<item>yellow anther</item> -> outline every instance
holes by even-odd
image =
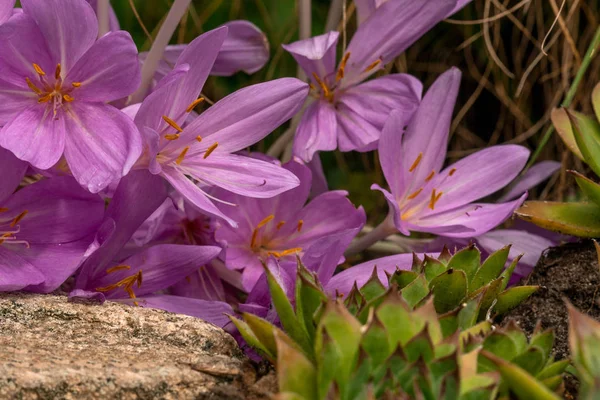
[[[272,214],[271,214],[258,223],[257,228],[260,228],[264,226],[272,220],[274,219],[274,215]]]
[[[423,190],[423,188],[420,188],[407,197],[408,200],[411,200],[417,197]]]
[[[432,170],[430,174],[429,174],[425,180],[427,182],[429,182],[435,175],[435,171]]]
[[[205,152],[203,158],[206,159],[218,146],[218,142],[216,142],[208,148]]]
[[[278,258],[284,257],[288,255],[295,254],[302,251],[302,248],[298,247],[297,248],[293,248],[285,250],[280,252],[276,251],[270,251],[266,253],[269,255],[274,256]]]
[[[59,80],[61,73],[61,64],[59,64],[61,63],[57,64],[57,66],[55,70],[55,79]]]
[[[196,141],[201,142],[202,140],[202,138],[199,134],[196,138]]]
[[[28,212],[28,210],[25,210],[14,218],[12,222],[10,223],[10,227],[14,227],[25,217]]]
[[[65,94],[62,96],[64,101],[67,102],[71,102],[75,99],[73,97],[67,94]]]
[[[76,88],[77,88],[81,87],[82,83],[80,82],[72,82],[72,86]]]
[[[297,224],[297,231],[300,232],[303,226],[304,222],[303,220],[299,220]]]
[[[365,73],[368,72],[369,72],[374,69],[381,63],[381,59],[378,59],[367,67],[364,71]]]
[[[348,52],[343,57],[336,75],[336,82],[344,78],[344,71],[347,63],[350,56],[350,52]]]
[[[167,134],[163,137],[166,137],[164,138],[171,141],[174,140],[178,139],[180,136],[180,134],[178,133],[174,134]]]
[[[50,93],[38,99],[38,103],[45,103],[50,101],[53,97],[53,93]]]
[[[137,287],[140,288],[142,283],[142,271],[140,270],[133,275],[124,278],[116,283],[103,287],[96,288],[96,291],[101,292],[106,292],[110,291],[119,287],[123,287],[123,288],[128,294],[132,298],[137,298],[133,290],[133,286],[137,283]]]
[[[257,242],[258,229],[254,229],[252,233],[251,240],[251,248],[255,248],[257,243],[256,240]]]
[[[444,193],[440,192],[436,194],[436,189],[433,189],[431,195],[430,201],[429,204],[429,208],[434,211],[435,205],[442,195]]]
[[[4,207],[0,207],[0,213],[9,211],[9,209]]]
[[[423,154],[421,151],[409,169],[409,172],[413,172],[418,166],[420,163],[423,156]]]
[[[124,270],[129,270],[132,268],[128,265],[116,265],[118,266],[109,267],[111,268],[106,269],[106,273],[109,274],[117,271]]]
[[[43,70],[38,64],[34,63],[33,62],[33,67],[36,72],[37,73],[41,76],[47,75],[46,74]]]
[[[166,116],[162,116],[163,120],[169,125],[176,130],[181,133],[183,130],[175,121],[170,118]]]
[[[276,226],[276,227],[278,230],[284,225],[286,221],[280,221]]]
[[[309,86],[310,90],[316,90],[316,87],[311,83],[309,83]]]
[[[329,98],[331,94],[329,89],[327,86],[319,77],[314,71],[312,74],[312,75],[321,88],[325,97],[328,98]]]
[[[38,87],[33,84],[29,78],[26,78],[27,86],[28,84],[29,88],[37,94],[40,95],[43,93]]]
[[[188,146],[186,146],[182,151],[178,157],[177,156],[176,163],[178,165],[180,165],[183,161],[190,147]]]
[[[452,168],[449,172],[449,176],[452,176],[457,170],[456,168]]]
[[[203,97],[200,97],[193,102],[186,108],[186,112],[191,112],[194,108],[205,100]]]

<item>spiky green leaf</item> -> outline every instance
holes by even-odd
[[[600,207],[594,203],[569,203],[536,201],[529,201],[516,211],[516,215],[525,220],[546,229],[566,234],[582,237],[600,237]]]

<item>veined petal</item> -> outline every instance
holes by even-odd
[[[249,157],[232,154],[213,154],[205,159],[201,157],[188,158],[182,164],[186,173],[205,183],[219,187],[244,196],[262,198],[269,198],[298,186],[300,181],[294,174],[274,164]]]
[[[554,161],[544,161],[537,163],[527,170],[524,174],[513,181],[508,191],[497,200],[500,202],[512,200],[521,195],[526,191],[536,186],[551,176],[560,169],[562,163]]]
[[[0,132],[0,146],[11,151],[16,157],[31,164],[35,167],[44,170],[49,168],[56,164],[62,155],[65,147],[65,117],[61,110],[54,119],[52,108],[44,104],[39,104],[37,102],[23,110],[12,120],[5,125]]]
[[[28,88],[26,89],[18,85],[13,84],[0,79],[0,104],[3,104],[0,108],[0,126],[2,126],[14,118],[25,109],[37,103],[38,97],[35,93]]]
[[[361,108],[355,109],[348,107],[345,103],[341,102],[336,105],[337,113],[338,133],[337,131],[338,147],[341,152],[354,151],[369,151],[376,147],[377,142],[380,136],[380,130],[369,121],[363,118]]]
[[[281,46],[290,53],[314,84],[318,84],[317,81],[312,74],[316,74],[320,80],[332,82],[335,73],[336,55],[336,47],[340,33],[336,31],[332,31],[321,35],[287,44]]]
[[[11,16],[12,16],[14,7],[16,0],[3,0],[0,4],[0,25],[7,21]]]
[[[241,150],[259,141],[298,112],[302,105],[308,93],[308,84],[294,78],[282,78],[275,80],[250,86],[239,90],[219,101],[204,112],[184,129],[181,139],[192,143],[196,142],[196,138],[199,134],[203,139],[193,150],[203,152],[216,142],[219,144],[214,153],[225,152],[229,153]]]
[[[0,292],[5,291],[12,291],[19,290],[29,285],[41,284],[44,280],[44,275],[39,271],[33,265],[16,254],[15,254],[4,247],[0,246]]]
[[[98,35],[98,26],[95,12],[87,2],[79,0],[22,0],[21,2],[24,12],[35,20],[45,39],[54,64],[52,71],[58,62],[62,65],[62,78],[74,66],[77,61],[93,44],[96,40]]]
[[[161,175],[173,186],[176,191],[180,194],[192,205],[204,213],[221,218],[228,222],[233,227],[237,227],[237,223],[221,212],[202,190],[181,172],[173,168],[163,168]]]
[[[248,74],[253,74],[262,68],[269,61],[269,44],[267,39],[263,32],[253,24],[247,21],[238,20],[225,23],[223,26],[228,28],[228,34],[220,50],[210,73],[215,76],[230,76],[239,71],[243,71]]]
[[[525,194],[520,198],[511,202],[497,204],[477,203],[473,203],[462,206],[455,209],[431,215],[420,219],[416,221],[412,221],[409,225],[410,230],[433,233],[439,235],[457,238],[468,238],[481,235],[493,229],[512,216],[513,212],[525,201],[527,194]]]
[[[10,151],[0,148],[0,171],[2,171],[2,180],[0,184],[0,205],[2,205],[7,198],[15,191],[22,179],[28,167],[28,164],[16,158]]]
[[[329,190],[328,183],[324,171],[321,160],[318,154],[312,158],[312,159],[307,165],[310,169],[312,176],[311,197],[316,197],[316,196],[326,192]]]
[[[136,46],[129,33],[122,31],[110,32],[97,40],[87,52],[82,56],[68,73],[66,77],[66,85],[70,86],[74,81],[82,85],[73,90],[72,95],[77,101],[96,102],[110,102],[128,96],[138,87],[141,78]]]
[[[377,8],[387,0],[354,0],[356,8],[358,23],[359,25],[363,23]]]
[[[117,109],[109,105],[97,103],[88,103],[72,102],[68,107],[65,120],[66,128],[68,133],[65,148],[65,156],[72,172],[79,183],[93,193],[96,193],[108,186],[112,182],[126,175],[142,153],[142,142],[140,134],[132,120]]]
[[[225,289],[219,276],[210,263],[201,267],[174,285],[169,288],[169,293],[178,296],[214,301],[226,301],[226,296]]]
[[[306,110],[302,117],[297,129],[294,141],[293,154],[307,162],[311,160],[317,151],[331,151],[336,149],[337,145],[337,118],[336,111],[333,105],[326,101],[319,100],[310,105]]]
[[[346,67],[346,77],[343,82],[344,87],[353,85],[379,69],[386,63],[394,59],[453,10],[456,4],[456,0],[420,1],[409,0],[386,1],[362,23],[354,35],[346,51],[351,54]],[[376,68],[369,69],[378,60],[382,60]]]
[[[405,180],[405,175],[404,164],[400,158],[403,154],[402,147],[402,139],[404,132],[404,128],[406,125],[406,116],[403,112],[393,111],[390,115],[382,131],[379,143],[378,151],[380,163],[383,173],[392,193],[400,195],[404,192]]]

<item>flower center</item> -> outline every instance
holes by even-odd
[[[274,220],[275,216],[271,214],[258,223],[252,232],[250,243],[251,250],[261,258],[265,258],[272,256],[279,258],[299,253],[303,249],[299,247],[287,248],[279,248],[282,246],[277,246],[272,237],[285,225],[286,221],[281,221],[276,224],[274,231],[264,232],[263,228],[267,226],[270,222]],[[296,231],[301,232],[304,222],[303,220],[299,220],[296,226]]]
[[[20,244],[25,245],[28,249],[31,245],[26,241],[17,239],[17,235],[20,231],[20,227],[18,224],[26,215],[29,211],[25,210],[11,220],[5,221],[0,220],[0,245],[13,244]],[[7,208],[0,208],[0,213],[3,213],[9,211]]]
[[[71,94],[75,89],[81,86],[81,82],[73,82],[70,87],[65,85],[61,76],[61,64],[58,64],[55,70],[53,79],[47,75],[45,71],[37,64],[33,63],[33,67],[38,76],[33,81],[28,77],[25,78],[28,86],[38,97],[38,103],[46,103],[52,107],[54,119],[57,119],[57,111],[63,104],[72,102],[74,98]]]

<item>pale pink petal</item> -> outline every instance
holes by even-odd
[[[0,25],[7,21],[11,16],[12,16],[14,7],[16,0],[4,0],[0,1]]]
[[[307,162],[313,159],[314,154],[318,151],[331,151],[336,149],[337,145],[337,122],[336,111],[333,105],[327,101],[319,100],[309,106],[304,113],[298,126],[294,140],[294,144],[293,151],[296,156]]]
[[[339,32],[334,31],[281,46],[291,54],[315,85],[319,85],[313,74],[316,74],[319,79],[333,84],[335,78],[336,48],[339,36]]]

